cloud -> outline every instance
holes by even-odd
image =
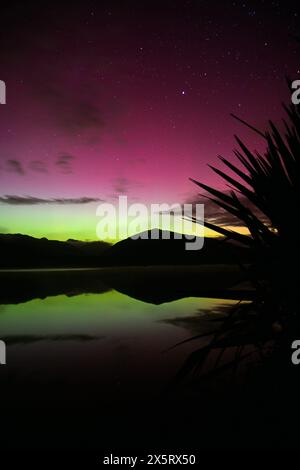
[[[226,226],[239,227],[244,224],[237,218],[233,215],[223,209],[213,202],[202,195],[197,195],[188,199],[185,203],[196,204],[204,204],[204,214],[205,220],[209,222],[217,225]],[[239,198],[240,202],[246,207],[250,209],[261,221],[265,223],[269,223],[269,222],[265,215],[260,212],[255,206],[248,201],[245,197],[240,195]]]
[[[86,204],[94,202],[99,202],[103,200],[99,198],[84,197],[76,198],[53,198],[49,199],[39,198],[31,196],[3,195],[5,196],[0,196],[0,203],[4,204],[15,205],[28,205],[51,204],[57,204],[61,205],[74,204]]]
[[[129,195],[130,190],[133,189],[139,188],[143,186],[141,182],[131,180],[125,177],[118,177],[113,180],[112,184],[113,188],[113,193],[111,193],[108,197],[112,199],[117,199],[121,195]],[[139,200],[138,199],[137,197],[130,196],[131,201],[135,200]]]
[[[65,174],[69,174],[73,172],[72,164],[75,158],[75,156],[68,154],[61,154],[57,159],[55,163],[58,168],[59,168],[61,172]]]
[[[40,90],[41,97],[45,105],[48,114],[57,125],[67,133],[73,136],[79,133],[91,130],[98,133],[105,125],[101,110],[92,102],[90,96],[87,97],[86,90],[78,89],[76,94],[72,91],[64,91],[63,93],[58,89],[51,86],[43,87]]]
[[[144,187],[142,183],[138,181],[131,180],[125,177],[118,177],[113,180],[113,188],[116,193],[121,194],[127,194],[131,188],[139,188]]]
[[[34,171],[40,173],[48,173],[48,171],[44,162],[40,160],[34,160],[29,163],[29,168]]]
[[[25,172],[22,165],[20,161],[15,159],[10,159],[5,161],[5,167],[6,171],[16,173],[20,175],[24,175],[25,173]]]
[[[114,191],[118,194],[127,194],[130,186],[131,184],[129,180],[127,178],[123,177],[118,177],[120,178],[116,178],[113,183],[113,187]]]

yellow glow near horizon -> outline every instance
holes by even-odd
[[[49,239],[63,241],[71,238],[81,240],[95,241],[100,239],[97,236],[96,229],[100,219],[96,214],[97,204],[90,204],[87,206],[79,206],[75,207],[54,205],[48,206],[25,206],[1,206],[1,216],[0,233],[19,233],[39,238],[45,237]],[[171,221],[170,226],[167,221],[162,221],[157,225],[151,225],[149,218],[142,221],[140,230],[131,231],[126,235],[126,226],[128,220],[117,221],[117,237],[105,237],[101,240],[112,242],[116,242],[132,234],[141,232],[147,229],[156,228],[160,228],[164,230],[173,230],[188,234],[195,234],[195,223],[192,230],[178,230]],[[226,228],[242,234],[249,234],[245,227],[226,226]],[[221,235],[204,227],[203,234],[207,237],[217,237]],[[122,227],[125,236],[118,236]]]

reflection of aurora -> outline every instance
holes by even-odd
[[[0,317],[1,338],[5,339],[8,350],[10,371],[17,377],[44,377],[48,380],[58,380],[59,376],[71,381],[77,376],[83,376],[90,380],[104,381],[107,386],[116,379],[129,384],[134,377],[139,377],[154,384],[159,380],[167,381],[175,372],[185,357],[195,346],[188,344],[166,353],[162,353],[177,343],[189,338],[191,334],[191,318],[195,316],[195,326],[200,315],[198,311],[215,311],[219,306],[230,307],[233,301],[228,301],[198,298],[183,299],[159,305],[146,303],[112,290],[98,294],[85,294],[68,297],[64,295],[32,300],[14,305],[10,304],[3,307]]]
[[[138,300],[155,304],[159,304],[189,297],[199,297],[230,299],[240,298],[242,291],[244,300],[251,298],[251,291],[247,288],[242,289],[238,284],[241,280],[241,274],[239,268],[235,266],[218,265],[188,266],[120,266],[115,267],[70,269],[42,269],[20,270],[0,270],[0,317],[6,304],[15,304],[27,302],[34,299],[43,299],[63,295],[70,297],[82,294],[102,294],[109,291],[114,290]]]
[[[46,339],[50,336],[63,339],[70,339],[73,334],[76,339],[87,337],[95,339],[116,334],[124,336],[139,332],[147,334],[159,332],[163,321],[167,322],[171,325],[173,319],[189,319],[193,316],[199,316],[199,311],[216,311],[217,306],[230,305],[235,301],[200,298],[182,299],[159,305],[146,303],[113,290],[99,294],[83,294],[70,297],[63,295],[41,299],[36,299],[15,305],[4,305],[0,317],[0,328],[2,337],[31,335],[33,339],[37,337]],[[169,335],[173,335],[172,330],[177,332],[178,328],[170,327]],[[170,337],[167,333],[166,337],[168,342]]]

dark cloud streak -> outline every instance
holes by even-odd
[[[57,159],[55,163],[58,168],[59,168],[61,172],[65,174],[69,174],[73,172],[72,164],[75,158],[75,156],[68,154],[61,154]]]
[[[100,202],[103,200],[99,198],[84,197],[76,198],[55,198],[49,199],[39,198],[31,196],[4,195],[0,197],[0,203],[4,204],[13,205],[29,205],[52,204],[57,204],[61,205],[74,204],[86,204],[94,202]]]
[[[240,227],[242,224],[241,220],[236,217],[225,210],[203,195],[199,195],[187,200],[185,203],[188,204],[193,204],[193,211],[195,204],[204,204],[204,216],[207,221],[214,224],[224,226]],[[259,211],[254,205],[250,205],[249,201],[243,196],[239,196],[239,200],[244,206],[248,208],[263,222],[267,224],[270,223],[266,216]]]
[[[41,87],[40,91],[41,97],[46,107],[48,114],[56,124],[68,134],[72,136],[87,131],[95,131],[100,132],[105,125],[102,113],[99,108],[95,104],[91,102],[91,98],[85,96],[77,97],[83,94],[81,88],[77,89],[77,93],[73,91],[71,92],[66,91],[63,93],[56,88],[50,87]]]
[[[5,167],[6,171],[16,173],[20,175],[24,175],[25,173],[22,164],[19,160],[15,159],[7,159],[5,163]]]
[[[40,173],[48,173],[48,171],[44,162],[40,160],[34,160],[29,163],[29,168],[34,171]]]

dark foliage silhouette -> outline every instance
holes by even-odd
[[[269,121],[269,130],[263,133],[252,126],[237,118],[241,122],[260,134],[266,141],[266,153],[253,152],[236,136],[239,148],[234,151],[237,161],[236,165],[223,157],[219,158],[231,173],[226,172],[212,166],[212,170],[220,176],[231,189],[225,193],[192,178],[193,182],[206,192],[205,196],[239,221],[241,226],[248,228],[248,236],[209,222],[192,219],[223,235],[228,240],[233,240],[249,248],[251,253],[251,264],[243,267],[248,280],[254,284],[256,291],[256,299],[250,304],[239,303],[210,338],[208,343],[190,356],[178,374],[181,378],[191,371],[199,370],[213,351],[219,350],[215,364],[219,370],[236,365],[242,358],[252,354],[265,359],[265,352],[272,353],[267,355],[281,360],[290,354],[291,341],[300,333],[298,306],[297,274],[299,257],[299,246],[297,226],[297,216],[300,198],[300,113],[296,105],[284,106],[287,115],[282,128]],[[222,355],[227,348],[233,348],[234,360],[220,367]],[[200,339],[199,335],[192,339]]]

